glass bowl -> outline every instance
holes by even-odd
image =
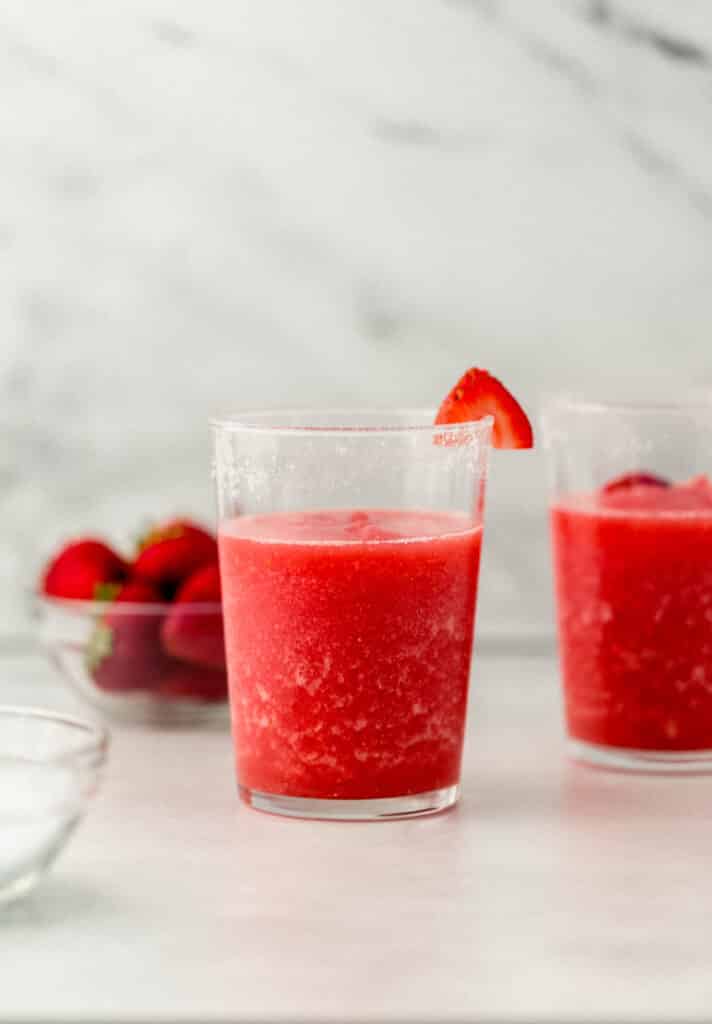
[[[71,717],[37,709],[7,706],[0,706],[0,903],[15,899],[35,886],[53,862],[84,814],[88,801],[95,791],[108,749],[108,734],[103,727]]]
[[[221,603],[173,604],[148,604],[58,599],[38,595],[35,603],[41,646],[76,692],[113,721],[161,725],[182,725],[227,718],[227,688]]]

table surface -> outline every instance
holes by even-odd
[[[418,820],[369,824],[308,823],[263,815],[240,805],[235,796],[229,738],[225,731],[179,732],[116,730],[103,791],[43,886],[24,901],[0,910],[0,1017],[4,1020],[406,1020],[707,1020],[712,1002],[712,779],[624,776],[574,766],[564,759],[555,663],[549,656],[476,657],[461,805],[449,814]],[[76,706],[37,657],[4,657],[3,699],[68,708]]]

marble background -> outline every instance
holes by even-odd
[[[0,25],[0,628],[5,637],[26,630],[24,595],[39,559],[61,535],[91,526],[125,538],[151,516],[179,510],[212,516],[207,417],[240,404],[435,404],[468,364],[489,366],[535,411],[542,391],[585,383],[601,387],[655,373],[676,382],[712,383],[709,331],[712,313],[712,5],[702,0],[259,0],[3,0]],[[481,636],[549,636],[552,629],[541,454],[498,453],[493,464],[480,615]]]

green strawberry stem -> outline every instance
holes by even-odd
[[[87,665],[90,671],[94,672],[104,660],[112,654],[113,650],[113,630],[105,623],[98,621],[89,640],[85,656]]]

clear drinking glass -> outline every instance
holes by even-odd
[[[434,427],[432,411],[391,412],[299,411],[247,414],[213,422],[219,519],[219,543],[231,710],[240,795],[258,809],[302,817],[366,819],[427,814],[452,805],[457,800],[472,643],[491,417],[470,423]]]
[[[712,402],[708,395],[679,403],[600,403],[560,396],[549,401],[543,416],[543,437],[550,454],[553,487],[551,526],[561,665],[569,749],[575,758],[601,765],[641,771],[688,772],[712,770],[712,485],[707,475],[712,464]]]

